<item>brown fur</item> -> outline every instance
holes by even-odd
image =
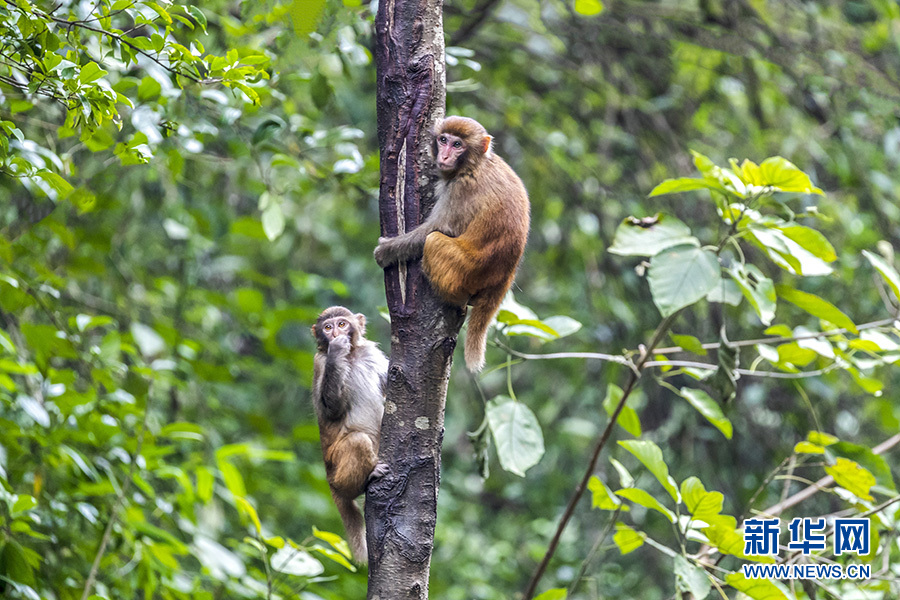
[[[312,328],[318,350],[314,359],[313,400],[317,415],[326,474],[333,497],[345,527],[352,554],[359,563],[368,561],[363,516],[353,500],[364,492],[369,479],[385,474],[386,466],[377,462],[387,366],[387,359],[374,343],[364,338],[366,318],[343,307],[336,306],[325,309]]]
[[[436,292],[448,303],[459,306],[472,305],[465,348],[466,364],[475,373],[483,368],[487,329],[512,283],[527,240],[530,206],[524,186],[513,170],[491,150],[491,137],[477,121],[462,117],[447,117],[435,127],[435,150],[437,158],[439,136],[446,134],[459,138],[465,145],[453,169],[442,170],[437,202],[427,220],[411,232],[394,238],[382,238],[375,252],[376,259],[382,266],[423,256],[423,268]]]

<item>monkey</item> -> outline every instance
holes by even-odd
[[[487,330],[512,283],[527,241],[530,219],[530,206],[526,189],[520,178],[492,149],[492,138],[481,124],[471,118],[451,116],[436,123],[432,148],[439,177],[436,203],[426,220],[410,232],[390,238],[380,238],[373,255],[381,267],[422,257],[423,270],[437,294],[447,303],[461,307],[472,306],[464,352],[467,367],[472,373],[483,369]]]
[[[312,398],[319,426],[322,451],[330,490],[343,522],[353,557],[358,563],[366,563],[368,559],[363,515],[354,500],[364,492],[368,482],[385,474],[388,469],[386,464],[378,462],[381,422],[383,417],[388,360],[375,343],[365,339],[366,317],[362,314],[354,314],[344,306],[334,306],[323,310],[311,330],[318,346],[314,361]]]

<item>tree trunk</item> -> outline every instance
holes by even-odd
[[[432,292],[418,261],[389,268],[385,272],[386,295],[391,317],[391,356],[379,459],[390,466],[389,474],[369,486],[366,499],[367,538],[369,551],[368,598],[384,600],[427,599],[429,570],[433,545],[440,474],[444,408],[451,361],[464,311],[444,305]],[[433,205],[436,178],[430,157],[431,127],[443,115],[445,98],[445,71],[441,0],[380,0],[376,20],[377,115],[381,162],[380,213],[382,234],[390,237],[414,228]]]

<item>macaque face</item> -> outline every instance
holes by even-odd
[[[337,317],[325,321],[322,325],[321,329],[324,335],[329,342],[338,337],[344,335],[346,336],[351,334],[351,324],[348,317]]]
[[[354,348],[358,343],[360,338],[365,336],[365,318],[361,313],[355,315],[343,307],[333,307],[323,312],[312,329],[312,333],[317,342],[318,349],[323,352],[327,351],[331,343],[339,337],[347,337]]]
[[[466,143],[460,137],[447,133],[439,133],[437,137],[437,151],[436,162],[438,169],[444,172],[449,172],[458,169],[460,165],[460,161],[467,149]]]

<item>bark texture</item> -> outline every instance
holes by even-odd
[[[392,323],[391,354],[379,460],[390,465],[390,473],[368,486],[366,512],[369,559],[368,600],[422,600],[428,597],[428,582],[435,527],[440,474],[444,408],[452,356],[465,312],[443,304],[433,293],[417,262],[391,267],[385,270],[386,295]],[[380,0],[376,18],[377,118],[381,156],[380,211],[382,235],[390,237],[414,228],[433,205],[436,179],[430,156],[431,130],[436,119],[443,117],[445,98],[445,69],[441,0]]]

